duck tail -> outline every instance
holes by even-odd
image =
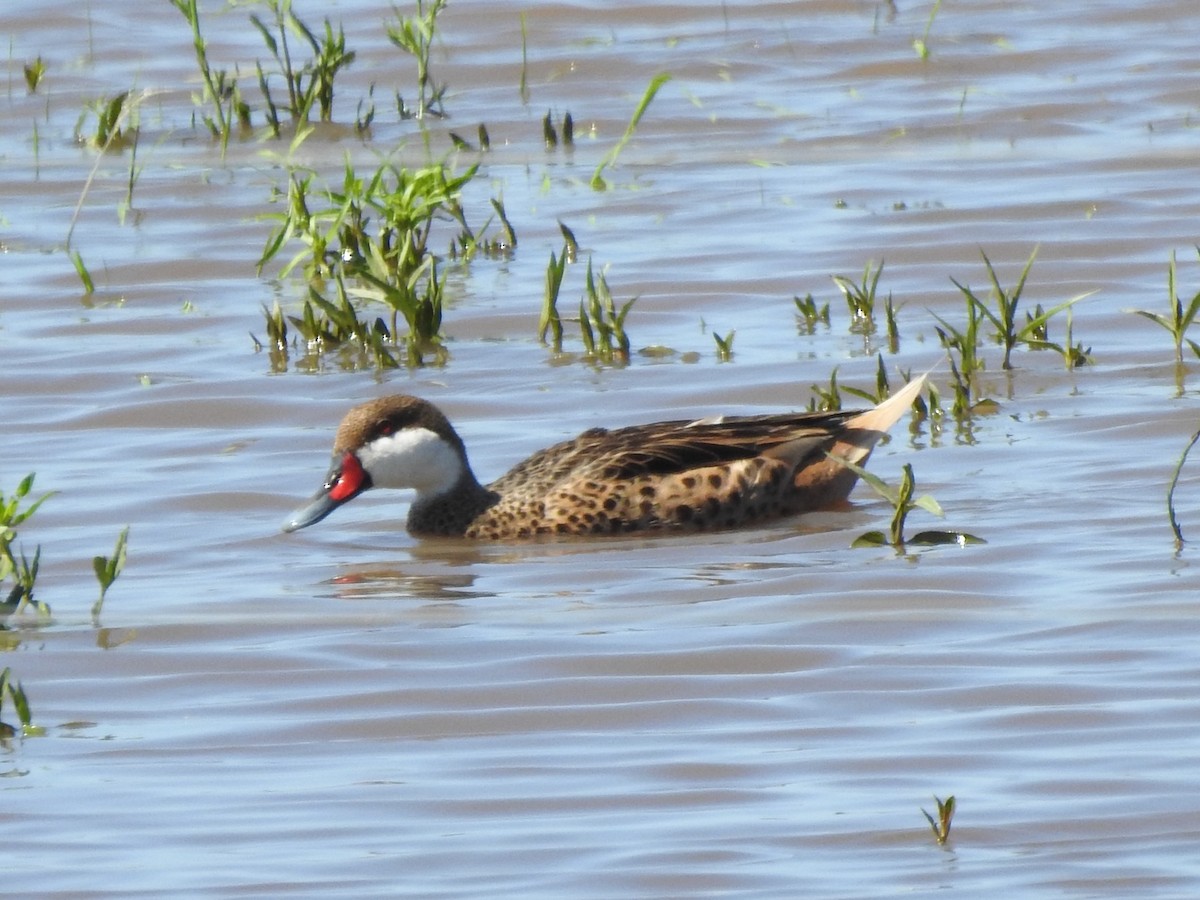
[[[849,430],[875,432],[880,436],[888,431],[907,411],[923,390],[928,375],[924,374],[915,378],[875,407],[847,420],[845,427]]]

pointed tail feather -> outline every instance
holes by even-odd
[[[924,388],[927,375],[920,375],[872,409],[864,412],[847,421],[845,427],[850,430],[873,431],[881,435],[887,432],[906,412]]]
[[[795,484],[799,496],[804,497],[804,505],[810,509],[826,508],[844,502],[857,480],[857,474],[836,460],[845,459],[859,466],[864,464],[878,440],[902,417],[924,388],[927,375],[920,375],[890,397],[872,409],[856,415],[845,423],[844,429],[829,450],[827,459],[803,467],[796,475]]]

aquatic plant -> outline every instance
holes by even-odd
[[[24,77],[27,87],[28,93],[32,94],[36,93],[44,77],[46,70],[46,66],[40,54],[33,62],[23,64],[23,71]]]
[[[1170,525],[1175,537],[1176,549],[1181,549],[1185,541],[1175,508],[1174,498],[1183,467],[1190,452],[1200,439],[1200,430],[1196,430],[1186,445],[1175,467],[1167,492],[1167,506]]]
[[[22,508],[23,503],[32,490],[35,480],[35,473],[31,473],[20,481],[14,492],[8,497],[0,490],[0,585],[11,576],[15,582],[2,606],[4,616],[14,612],[25,606],[33,606],[44,614],[49,614],[49,608],[34,601],[34,589],[40,565],[41,546],[36,548],[31,562],[22,550],[19,556],[12,549],[18,535],[17,529],[32,516],[54,492],[47,493]]]
[[[614,164],[623,149],[632,137],[644,114],[662,86],[671,79],[670,74],[664,72],[657,75],[652,79],[637,106],[622,136],[603,158],[595,170],[590,183],[594,190],[607,190],[608,184],[603,177],[604,170]]]
[[[397,22],[387,25],[388,38],[393,44],[413,57],[417,67],[417,93],[416,108],[410,111],[397,93],[397,108],[402,118],[422,119],[427,115],[444,116],[442,99],[447,88],[445,84],[438,85],[433,79],[430,69],[430,53],[436,32],[436,18],[446,7],[446,0],[416,0],[416,14],[411,16],[404,16],[394,7]]]
[[[937,815],[936,819],[922,808],[921,811],[928,822],[939,846],[944,846],[949,839],[952,821],[956,807],[956,801],[953,795],[949,796],[943,801],[935,795],[934,799],[937,806]]]
[[[93,569],[100,587],[99,597],[92,607],[91,612],[93,622],[97,623],[108,590],[123,571],[127,557],[127,540],[130,529],[128,525],[119,534],[111,557],[100,555],[93,557]]]
[[[945,514],[940,505],[930,494],[915,497],[915,481],[911,464],[906,463],[902,469],[902,478],[899,487],[889,485],[877,475],[848,460],[829,454],[831,458],[850,469],[892,505],[892,516],[887,534],[877,530],[864,533],[852,542],[851,547],[866,547],[889,546],[901,551],[906,545],[935,545],[954,544],[961,545],[983,543],[982,539],[963,532],[938,530],[921,532],[909,539],[905,538],[904,529],[908,515],[917,509],[922,509],[940,518]]]
[[[546,272],[544,298],[539,321],[538,338],[543,344],[547,343],[547,335],[551,337],[550,346],[556,354],[562,352],[563,327],[557,305],[566,268],[570,248],[565,244],[562,251],[557,257],[552,250]]]
[[[978,331],[980,322],[978,305],[968,301],[966,309],[967,321],[965,328],[961,330],[934,313],[934,317],[941,325],[934,327],[941,343],[948,352],[954,395],[951,411],[955,418],[960,420],[967,416],[981,399],[977,395],[979,373],[983,371],[984,363],[979,353]]]
[[[89,296],[95,292],[95,286],[92,277],[78,250],[70,250],[69,256],[84,289],[85,296]]]
[[[352,64],[356,57],[355,52],[346,49],[344,32],[340,24],[335,35],[330,19],[324,19],[324,33],[320,38],[292,11],[292,0],[265,0],[272,17],[270,25],[256,14],[251,14],[250,18],[273,57],[286,86],[287,102],[284,107],[295,127],[300,128],[311,120],[314,107],[319,121],[328,122],[332,120],[335,80],[338,73]],[[269,128],[274,136],[280,136],[279,104],[275,102],[271,91],[269,74],[257,63],[258,80],[267,108],[266,115]],[[288,41],[289,32],[302,38],[311,52],[311,58],[298,65]]]
[[[735,331],[731,331],[723,337],[715,332],[712,335],[716,344],[717,350],[717,358],[719,362],[727,362],[731,361],[733,354],[732,347]]]
[[[873,261],[867,260],[861,282],[857,283],[847,276],[835,275],[831,277],[846,301],[851,318],[850,331],[866,335],[872,334],[876,327],[874,316],[878,284],[884,265],[883,261],[873,272]]]
[[[385,160],[367,178],[360,175],[347,158],[339,188],[317,186],[315,171],[293,167],[289,172],[285,211],[267,216],[276,222],[258,264],[260,271],[293,240],[304,245],[279,271],[282,277],[301,266],[310,286],[302,317],[292,319],[310,344],[323,340],[334,346],[351,339],[361,342],[383,366],[395,363],[382,344],[397,341],[399,318],[409,326],[405,342],[409,365],[420,364],[430,349],[440,354],[444,277],[430,243],[436,223],[449,221],[454,228],[446,255],[454,259],[468,259],[479,249],[492,254],[509,253],[517,238],[500,202],[491,204],[501,227],[501,238],[484,241],[468,224],[461,200],[462,189],[476,175],[477,165],[457,175],[442,161],[414,170]],[[390,311],[390,324],[361,322],[347,298],[383,303]],[[319,287],[332,279],[340,292],[336,302],[325,299]],[[268,337],[281,330],[268,317]]]
[[[559,141],[559,134],[555,127],[552,111],[548,111],[542,122],[542,135],[545,146],[549,151],[557,148]],[[569,111],[563,115],[561,122],[562,144],[568,148],[572,148],[574,144],[573,118]]]
[[[202,33],[198,5],[198,0],[169,0],[185,18],[192,30],[194,51],[204,88],[201,94],[193,97],[194,103],[203,108],[206,104],[212,109],[212,115],[202,114],[203,121],[213,135],[221,141],[222,154],[226,149],[234,120],[248,127],[250,119],[250,109],[243,99],[235,79],[231,78],[226,70],[211,68],[207,54],[207,43]]]
[[[45,734],[43,729],[32,724],[30,705],[22,685],[13,676],[10,667],[5,667],[0,673],[0,715],[3,715],[3,707],[6,700],[11,704],[17,715],[23,737]],[[6,739],[16,735],[17,729],[0,719],[0,738]]]
[[[1095,292],[1086,292],[1046,310],[1039,305],[1033,315],[1027,314],[1024,324],[1017,322],[1017,310],[1025,285],[1038,251],[1036,246],[1025,264],[1016,284],[1008,290],[1003,287],[985,251],[981,252],[990,283],[989,298],[993,305],[980,298],[968,287],[951,278],[970,306],[976,308],[995,329],[995,338],[1003,347],[1002,369],[1012,370],[1011,356],[1013,348],[1022,342],[1034,348],[1049,347],[1063,354],[1070,368],[1087,360],[1088,354],[1080,347],[1070,347],[1069,339],[1067,348],[1047,344],[1045,336],[1049,320],[1064,310],[1069,311],[1074,304],[1090,296]]]
[[[810,386],[815,395],[809,402],[808,410],[812,412],[832,412],[840,410],[842,406],[840,391],[837,378],[839,368],[835,367],[830,374],[828,389],[816,384]]]
[[[824,324],[828,329],[830,322],[829,302],[818,308],[817,303],[810,292],[803,298],[792,296],[796,307],[797,327],[803,334],[814,334],[817,324]]]
[[[591,258],[589,257],[585,279],[585,296],[580,302],[580,329],[587,356],[604,363],[628,363],[630,352],[630,342],[624,323],[637,297],[630,298],[618,310],[603,272],[594,276]]]
[[[89,104],[76,125],[76,139],[101,152],[125,146],[130,137],[125,130],[130,127],[130,119],[136,107],[130,100],[130,91],[123,91],[110,98],[98,100]],[[84,122],[90,112],[95,118],[95,126],[89,135],[84,135]],[[131,127],[136,131],[136,124]]]
[[[1168,293],[1169,309],[1166,315],[1146,310],[1128,310],[1158,324],[1170,333],[1174,342],[1176,363],[1183,363],[1183,346],[1185,342],[1196,356],[1200,358],[1200,345],[1185,336],[1200,311],[1200,292],[1196,292],[1186,306],[1177,293],[1176,253],[1172,250],[1168,268]],[[1196,246],[1197,253],[1200,257],[1200,246]]]
[[[521,38],[521,66],[518,92],[522,103],[527,104],[530,98],[527,75],[528,69],[528,58],[527,47],[528,39],[527,16],[526,11],[522,10],[519,15]]]
[[[927,60],[930,55],[928,40],[936,17],[940,9],[942,0],[935,0],[928,19],[923,33],[921,37],[914,39],[913,44],[914,49],[921,60]]]
[[[845,392],[861,398],[876,406],[892,394],[882,353],[877,356],[876,384],[874,393],[860,389],[849,387],[844,388]]]

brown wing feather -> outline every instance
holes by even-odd
[[[681,421],[611,430],[595,429],[533,455],[488,487],[504,498],[488,515],[493,524],[523,522],[533,530],[578,532],[646,529],[662,527],[715,527],[784,514],[795,506],[788,483],[800,462],[825,451],[853,411],[726,418],[718,423]]]

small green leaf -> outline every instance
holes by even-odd
[[[923,531],[910,538],[907,543],[920,546],[938,546],[954,544],[965,546],[969,544],[985,544],[986,541],[976,536],[962,532],[952,531]]]
[[[854,540],[851,545],[852,548],[858,548],[888,546],[888,542],[886,535],[883,532],[875,530],[865,533]]]
[[[930,495],[927,494],[913,500],[913,505],[923,509],[938,517],[943,517],[944,513],[939,503]]]

